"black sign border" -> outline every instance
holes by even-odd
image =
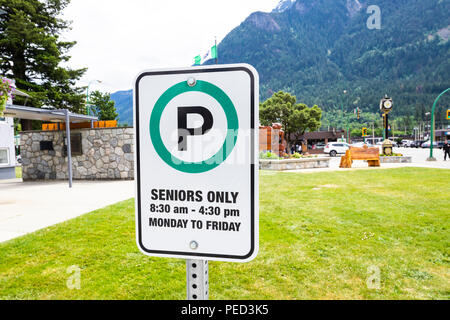
[[[239,260],[245,260],[251,257],[255,250],[255,165],[254,161],[255,153],[255,143],[254,132],[255,114],[254,110],[255,106],[255,77],[252,71],[244,66],[226,67],[222,67],[213,68],[205,68],[197,67],[194,69],[185,70],[153,71],[143,72],[137,77],[135,85],[135,120],[136,142],[135,148],[136,150],[136,166],[137,192],[136,197],[137,201],[138,223],[138,244],[141,250],[149,254],[178,256],[189,256],[203,258],[211,258]],[[146,248],[142,242],[142,232],[141,201],[140,156],[140,135],[139,125],[140,121],[139,114],[139,84],[141,79],[147,76],[183,74],[209,73],[216,72],[227,72],[229,71],[243,71],[249,74],[251,91],[250,124],[253,134],[251,136],[251,164],[250,166],[251,174],[251,247],[249,253],[242,256],[202,253],[156,250],[151,250]]]

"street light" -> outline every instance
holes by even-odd
[[[447,92],[450,91],[450,88],[448,88],[445,90],[440,94],[439,95],[434,102],[431,112],[431,123],[430,142],[430,157],[426,159],[428,160],[426,161],[433,161],[437,160],[433,157],[433,149],[434,137],[434,133],[435,109],[438,101],[441,97],[443,95]]]
[[[348,94],[347,93],[348,91],[344,89],[343,92],[343,96],[342,94],[341,98],[342,114],[346,121],[347,133],[347,143],[349,143],[349,122],[347,117],[346,116],[346,112],[344,110],[344,96]]]

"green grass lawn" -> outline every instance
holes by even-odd
[[[450,245],[449,225],[450,221],[450,170],[403,168],[404,169],[364,170],[304,174],[261,172],[260,177],[260,252],[255,260],[247,264],[218,262],[210,262],[210,299],[450,299],[449,251]],[[140,255],[135,243],[133,200],[128,200],[26,236],[0,244],[0,299],[185,299],[185,260],[152,258]],[[72,264],[81,267],[81,289],[67,289],[66,282],[71,275],[66,271]],[[380,270],[380,289],[368,288],[367,281],[372,274],[371,267]]]
[[[19,167],[15,167],[15,170],[16,178],[22,178],[22,168],[21,166]]]

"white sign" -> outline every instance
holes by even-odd
[[[237,64],[196,67],[166,70],[148,70],[139,74],[135,83],[134,106],[136,150],[136,234],[138,247],[146,255],[179,258],[246,262],[251,260],[257,255],[259,238],[258,151],[259,147],[258,138],[259,79],[256,70],[251,65]]]

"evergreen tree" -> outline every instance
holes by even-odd
[[[47,105],[58,108],[67,108],[74,112],[82,112],[84,108],[84,100],[83,89],[75,86],[75,82],[83,75],[86,69],[75,70],[61,66],[62,63],[66,62],[71,58],[67,54],[76,42],[61,41],[60,35],[69,28],[69,22],[60,18],[63,9],[69,4],[70,0],[0,0],[0,8],[6,12],[0,21],[0,73],[7,77],[15,79],[17,88],[30,94],[34,98],[29,102],[34,106]],[[16,97],[16,102],[20,103],[20,97]]]
[[[114,101],[112,101],[109,93],[104,94],[99,91],[94,91],[90,96],[90,103],[93,107],[94,114],[99,117],[99,121],[110,120],[116,120],[118,114],[117,114]]]

